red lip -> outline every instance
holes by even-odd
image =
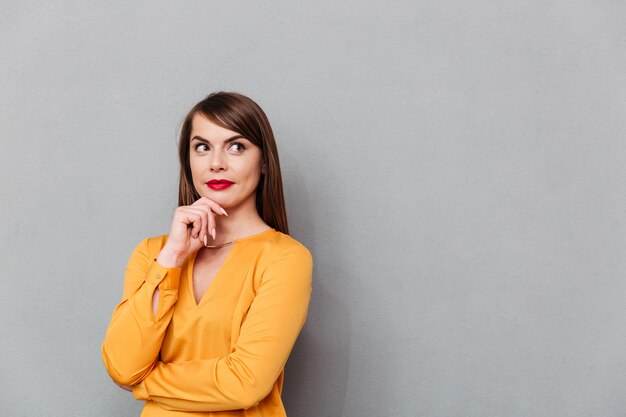
[[[208,187],[214,190],[223,190],[228,188],[235,183],[232,183],[234,182],[224,179],[217,179],[215,180],[211,180],[206,183]]]

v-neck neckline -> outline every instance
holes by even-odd
[[[190,262],[188,270],[188,287],[192,302],[196,308],[200,306],[205,298],[207,298],[207,294],[211,289],[222,274],[223,271],[227,265],[233,253],[236,249],[237,241],[235,241],[232,248],[231,248],[224,261],[205,290],[200,298],[196,303],[196,298],[194,288],[194,283],[193,278],[195,262],[198,254],[200,251],[196,251],[193,256]]]
[[[196,251],[191,258],[188,265],[187,282],[188,291],[195,308],[197,308],[202,304],[204,299],[207,298],[207,293],[214,287],[216,282],[223,274],[223,272],[233,256],[233,254],[236,250],[239,242],[250,240],[263,236],[274,229],[271,227],[257,234],[234,240],[233,246],[227,255],[224,261],[218,270],[207,288],[197,303],[196,300],[193,284],[193,275],[196,258],[200,250]]]

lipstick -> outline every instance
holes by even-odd
[[[212,189],[217,191],[226,189],[230,187],[230,186],[234,184],[233,182],[225,179],[214,179],[216,180],[211,180],[206,183],[208,187]]]

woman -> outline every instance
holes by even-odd
[[[305,247],[289,236],[278,156],[270,124],[261,108],[249,98],[235,93],[212,93],[193,107],[184,120],[179,143],[180,172],[179,206],[175,211],[169,235],[144,239],[134,250],[127,265],[122,300],[115,309],[102,346],[102,357],[108,373],[119,386],[132,392],[135,398],[146,401],[141,417],[194,415],[198,416],[286,416],[280,397],[285,363],[305,320],[311,289],[312,256]]]

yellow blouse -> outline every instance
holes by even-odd
[[[312,257],[305,247],[289,236],[271,228],[259,234],[236,240],[223,265],[197,305],[194,297],[192,277],[195,254],[188,256],[181,268],[166,268],[154,261],[167,239],[167,235],[144,239],[134,250],[127,265],[122,299],[114,311],[102,345],[102,357],[108,373],[116,383],[133,386],[132,392],[136,399],[146,401],[141,417],[167,417],[189,415],[202,416],[286,416],[281,399],[284,366],[305,320],[311,291]],[[160,290],[157,312],[153,314],[152,297],[156,287]]]

